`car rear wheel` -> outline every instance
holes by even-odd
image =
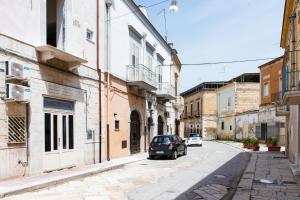
[[[153,155],[149,155],[149,159],[152,160],[154,160],[154,156]]]
[[[172,155],[172,160],[176,160],[178,156],[177,151],[175,150]]]

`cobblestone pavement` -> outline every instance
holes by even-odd
[[[227,199],[231,199],[234,194],[234,191],[237,186],[245,168],[246,168],[250,157],[250,154],[246,152],[241,152],[233,158],[223,165],[221,166],[215,171],[209,175],[204,179],[200,181],[187,191],[182,194],[175,199],[180,200],[190,200],[197,199],[214,200]]]
[[[199,196],[205,196],[209,199],[215,199],[220,197],[229,191],[226,184],[226,179],[230,180],[231,175],[219,172],[214,174],[212,173],[224,164],[229,168],[225,163],[238,157],[242,151],[241,149],[231,147],[231,146],[219,143],[207,141],[203,143],[203,147],[192,147],[188,149],[188,155],[181,157],[174,161],[165,159],[155,160],[146,160],[126,165],[122,168],[98,174],[81,179],[72,181],[52,187],[19,195],[4,198],[4,200],[50,200],[54,199],[89,200],[121,200],[125,199],[140,200],[149,200],[147,199],[162,200],[174,199],[196,184],[201,180],[205,180],[209,174],[213,174],[210,178],[214,180],[198,187]],[[231,168],[232,172],[237,168]]]
[[[253,152],[249,163],[239,183],[237,190],[233,199],[236,200],[246,200],[251,199],[256,200],[269,200],[273,199],[284,200],[300,200],[300,187],[299,183],[297,179],[292,173],[287,160],[282,153],[259,152],[257,153]]]

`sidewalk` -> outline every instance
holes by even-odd
[[[72,180],[111,170],[114,169],[119,168],[127,164],[147,159],[148,153],[142,153],[140,154],[134,155],[123,158],[116,159],[109,161],[92,165],[77,167],[60,171],[56,171],[51,173],[35,176],[27,177],[22,177],[10,180],[0,182],[0,199],[6,196],[18,194],[35,190],[47,187],[66,182]]]
[[[251,155],[252,155],[247,167],[243,174],[242,178],[241,178],[234,197],[233,200],[240,200],[257,199],[261,200],[284,199],[300,200],[300,192],[299,177],[295,177],[292,173],[287,160],[282,153],[260,152],[252,152]]]

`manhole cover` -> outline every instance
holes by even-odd
[[[266,179],[256,179],[255,181],[256,183],[267,184],[275,184],[278,182]]]
[[[217,178],[226,178],[226,176],[222,175],[213,175]]]

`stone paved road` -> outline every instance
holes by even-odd
[[[147,160],[126,165],[126,167],[84,178],[84,179],[73,181],[53,187],[20,195],[5,198],[5,200],[43,200],[58,199],[87,200],[120,200],[127,199],[138,200],[163,199],[161,200],[175,199],[183,193],[191,188],[195,185],[202,186],[197,188],[199,194],[210,193],[219,194],[212,198],[208,196],[203,199],[217,199],[226,193],[228,185],[225,184],[224,180],[229,179],[219,170],[212,174],[216,170],[223,165],[228,170],[236,171],[237,165],[224,165],[226,163],[232,159],[235,160],[242,155],[244,155],[240,149],[232,147],[228,145],[214,142],[204,142],[203,147],[192,147],[188,149],[188,155],[177,159],[176,161],[164,159],[158,160]],[[204,178],[211,174],[210,178]],[[244,156],[241,160],[245,159]]]

